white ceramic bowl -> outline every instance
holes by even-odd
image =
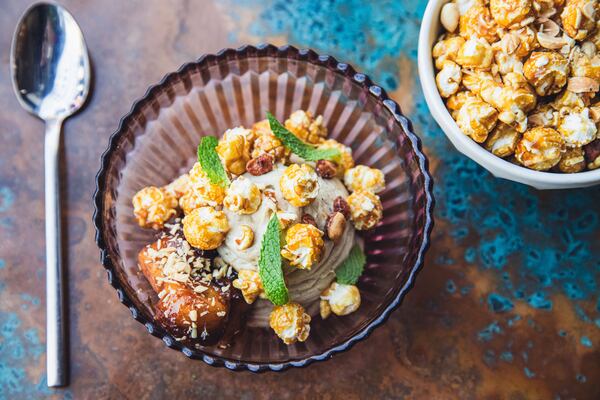
[[[457,150],[473,160],[497,177],[502,178],[529,185],[539,189],[562,189],[592,186],[600,183],[600,169],[571,174],[553,173],[536,171],[513,164],[492,154],[478,144],[469,137],[462,133],[446,108],[438,91],[435,81],[435,72],[432,57],[432,47],[441,32],[441,26],[439,20],[441,8],[449,0],[430,0],[426,8],[421,24],[418,48],[418,68],[420,80],[426,101],[433,116]]]

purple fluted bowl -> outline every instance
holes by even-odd
[[[373,84],[367,76],[329,56],[321,56],[310,50],[299,50],[291,46],[261,45],[222,50],[216,55],[206,55],[165,76],[159,84],[152,86],[122,119],[102,158],[95,195],[95,213],[96,239],[110,284],[117,290],[119,300],[129,308],[134,318],[143,324],[151,334],[163,340],[168,347],[181,351],[188,357],[234,370],[265,371],[304,366],[348,349],[385,321],[412,286],[417,272],[421,267],[432,227],[432,181],[419,139],[412,131],[412,125],[382,88]],[[364,236],[368,263],[358,284],[363,302],[358,311],[346,317],[313,318],[309,340],[286,347],[269,329],[250,328],[236,337],[232,346],[224,349],[215,346],[189,347],[177,341],[156,322],[153,303],[158,299],[137,267],[137,252],[151,240],[152,232],[139,228],[133,216],[131,200],[136,191],[147,185],[163,186],[188,169],[195,160],[197,145],[203,135],[218,135],[229,128],[241,125],[248,127],[265,117],[265,111],[271,111],[281,121],[296,109],[304,109],[323,116],[331,137],[351,147],[357,163],[380,168],[385,173],[387,186],[381,197],[384,209],[384,219],[378,227]]]

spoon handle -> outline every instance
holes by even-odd
[[[65,386],[68,382],[66,328],[65,301],[65,286],[62,259],[61,232],[60,203],[59,158],[59,149],[62,120],[48,120],[46,126],[44,153],[45,169],[45,225],[46,247],[46,305],[47,383],[49,387]]]

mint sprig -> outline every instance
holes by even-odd
[[[218,139],[213,136],[206,136],[202,138],[197,150],[198,161],[201,165],[202,169],[207,175],[211,183],[227,188],[230,183],[229,178],[222,164],[216,151],[216,148],[218,144]]]
[[[335,271],[338,283],[342,284],[353,285],[356,283],[362,274],[366,263],[366,257],[359,245],[354,245],[348,256],[340,266]]]
[[[266,297],[274,304],[280,306],[288,303],[289,298],[288,294],[288,290],[285,284],[282,267],[281,248],[281,229],[279,221],[276,214],[273,214],[268,224],[264,235],[263,235],[258,263],[258,272],[264,288]]]
[[[306,143],[297,137],[283,126],[271,113],[267,111],[267,117],[271,130],[276,137],[281,140],[283,144],[293,152],[302,158],[307,161],[315,161],[322,160],[339,161],[341,154],[339,150],[334,148],[328,149],[320,149],[315,146]]]

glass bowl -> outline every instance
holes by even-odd
[[[419,139],[412,131],[412,125],[385,91],[349,65],[310,50],[299,50],[291,46],[261,45],[222,50],[217,55],[206,55],[165,76],[159,84],[151,87],[122,119],[102,158],[94,199],[96,238],[109,281],[116,290],[120,301],[129,308],[134,318],[143,324],[151,334],[162,339],[167,346],[180,351],[190,358],[235,370],[246,369],[251,371],[280,370],[293,366],[303,366],[347,349],[385,321],[411,287],[423,260],[432,227],[432,181]],[[151,240],[153,233],[138,227],[132,213],[132,196],[146,185],[164,185],[188,170],[195,160],[197,145],[203,135],[221,135],[227,128],[250,125],[265,118],[265,111],[271,111],[280,121],[297,109],[304,109],[323,116],[331,137],[351,147],[357,163],[383,169],[388,187],[380,194],[384,210],[384,219],[376,229],[364,236],[368,263],[358,284],[363,302],[358,311],[346,317],[331,317],[323,322],[318,315],[312,319],[309,340],[286,347],[269,328],[247,328],[227,349],[214,346],[189,347],[177,341],[155,321],[153,304],[157,298],[137,266],[136,253]]]

